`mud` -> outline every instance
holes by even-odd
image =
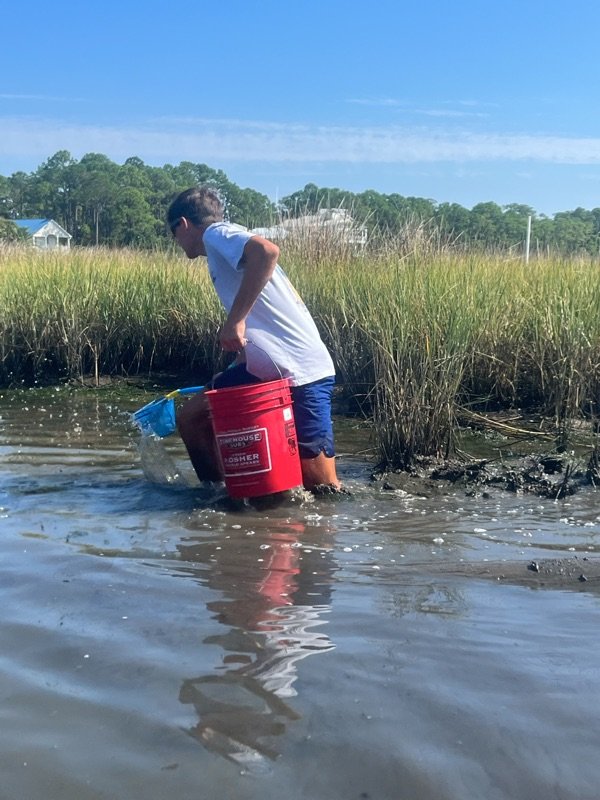
[[[455,492],[457,488],[463,488],[468,495],[483,494],[491,487],[504,489],[517,494],[524,493],[555,500],[575,494],[581,489],[600,486],[600,468],[598,454],[595,450],[587,458],[553,453],[543,454],[533,454],[507,461],[479,460],[467,461],[456,459],[443,460],[420,458],[410,470],[389,472],[374,472],[372,481],[382,482],[384,489],[399,490],[427,497],[446,492]]]
[[[428,574],[449,575],[474,579],[483,579],[525,587],[592,592],[600,592],[600,557],[574,555],[570,557],[548,559],[453,563],[435,565],[427,564]],[[409,569],[417,572],[421,567],[412,564]]]

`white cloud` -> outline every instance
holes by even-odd
[[[470,99],[454,100],[441,100],[439,104],[447,108],[437,109],[433,109],[425,111],[416,107],[414,102],[410,100],[387,97],[357,97],[347,99],[346,103],[368,107],[396,108],[400,108],[406,111],[414,110],[415,113],[428,113],[432,115],[448,116],[457,115],[455,116],[481,113],[473,110],[479,108],[498,108],[498,104],[487,101],[479,101]],[[455,111],[449,110],[447,106],[457,106],[460,108]]]
[[[39,101],[62,102],[83,102],[84,98],[46,95],[9,93],[0,93],[0,100],[19,101]]]
[[[421,115],[433,117],[448,118],[464,118],[473,117],[486,118],[490,116],[487,112],[468,111],[447,109],[418,109],[414,112]]]
[[[0,157],[3,161],[27,157],[43,160],[62,148],[78,157],[88,152],[100,152],[117,161],[133,154],[151,163],[178,163],[183,160],[198,162],[232,162],[386,164],[406,164],[413,163],[510,161],[592,165],[600,164],[600,138],[565,137],[542,134],[520,134],[452,132],[394,126],[373,127],[310,125],[217,119],[162,119],[135,126],[97,126],[38,119],[12,117],[1,120]]]
[[[406,102],[394,98],[384,97],[373,97],[369,98],[349,98],[346,102],[351,104],[372,107],[399,107],[407,105]]]

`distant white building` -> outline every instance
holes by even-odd
[[[26,231],[34,247],[41,249],[53,249],[64,248],[69,249],[72,236],[63,228],[53,220],[49,219],[14,219],[13,223]]]
[[[368,237],[367,226],[357,223],[352,217],[348,210],[341,208],[333,208],[331,209],[320,209],[314,214],[284,219],[278,224],[273,226],[253,229],[251,232],[273,241],[280,241],[290,236],[304,237],[313,235],[324,236],[331,240],[361,248],[366,245]]]

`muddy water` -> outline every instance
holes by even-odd
[[[531,561],[566,556],[591,560],[600,545],[600,509],[596,493],[582,493],[559,503],[503,494],[469,498],[463,490],[427,497],[386,490],[369,482],[359,434],[351,429],[339,433],[340,472],[352,496],[314,500],[300,494],[277,509],[261,512],[229,505],[222,489],[196,485],[178,442],[147,442],[141,452],[127,415],[141,400],[111,391],[35,390],[0,394],[0,721],[0,797],[4,800],[263,798],[406,798],[412,800],[530,798],[595,799],[599,794],[600,604],[597,579],[533,587],[518,580]],[[504,574],[484,570],[488,564],[505,565]]]

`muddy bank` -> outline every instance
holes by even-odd
[[[383,489],[394,491],[400,490],[412,494],[427,496],[462,489],[469,495],[484,494],[493,487],[516,493],[525,493],[552,499],[559,499],[573,494],[583,488],[597,488],[600,484],[600,466],[598,453],[594,452],[586,458],[578,458],[572,455],[548,454],[538,454],[503,462],[488,460],[466,461],[457,459],[443,460],[423,458],[417,460],[415,466],[406,471],[374,472],[371,480],[381,483]]]
[[[600,592],[600,557],[574,555],[564,558],[509,561],[471,562],[449,563],[427,566],[428,573],[450,575],[460,577],[483,579],[529,587],[591,592]],[[419,571],[421,567],[410,565],[410,570]]]

